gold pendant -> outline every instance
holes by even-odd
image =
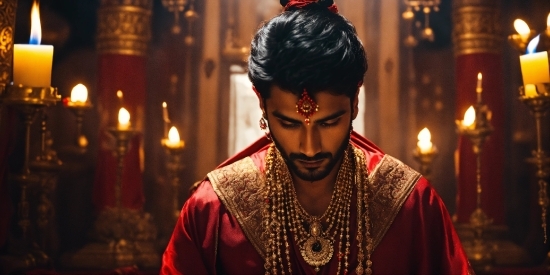
[[[318,221],[314,221],[310,226],[310,233],[311,235],[303,245],[301,249],[301,254],[305,261],[310,265],[314,267],[317,273],[320,269],[319,267],[324,265],[329,262],[332,257],[334,251],[332,242],[320,236],[322,231],[322,224]]]

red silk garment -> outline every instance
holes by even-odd
[[[164,253],[161,274],[265,274],[263,259],[246,237],[237,220],[220,201],[209,181],[205,180],[184,205],[170,241]],[[442,201],[426,179],[421,178],[408,197],[385,235],[372,254],[373,274],[469,274],[469,264],[448,213]],[[364,151],[369,172],[373,169],[383,156],[382,152],[371,142],[354,133],[352,137],[353,144]],[[315,274],[314,269],[302,260],[298,246],[294,244],[293,237],[289,235],[290,255],[293,274]],[[252,146],[256,152],[249,155],[261,172],[265,172],[265,157],[268,146],[263,138]],[[352,237],[348,274],[354,274],[357,263],[357,241]],[[317,274],[335,274],[338,268],[338,258],[334,255],[330,262],[323,266]],[[356,236],[357,228],[356,207],[351,207],[350,236]],[[246,154],[242,152],[224,164],[233,162]],[[354,190],[352,205],[356,205],[356,195]]]

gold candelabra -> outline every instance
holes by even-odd
[[[2,105],[11,106],[20,111],[23,116],[25,127],[24,156],[23,166],[20,172],[12,177],[14,181],[18,183],[20,187],[20,200],[18,204],[18,224],[22,232],[22,236],[24,245],[23,261],[22,268],[26,269],[38,266],[44,266],[50,262],[50,258],[47,254],[43,252],[43,247],[37,249],[32,242],[29,235],[31,224],[29,216],[30,208],[28,197],[28,190],[30,186],[41,182],[43,173],[36,174],[31,172],[31,166],[40,171],[48,170],[43,166],[37,165],[38,162],[33,162],[31,165],[30,156],[31,127],[36,116],[45,107],[56,104],[60,99],[56,88],[52,87],[32,87],[11,84],[7,86],[2,94]],[[46,225],[43,218],[45,218],[41,213],[40,208],[42,204],[38,206],[39,219],[37,222],[40,229]],[[45,140],[46,130],[45,117],[43,117],[42,126],[42,146],[45,150]],[[44,203],[50,202],[48,198],[42,196]],[[47,168],[55,169],[57,167],[52,166]],[[38,161],[42,159],[39,157]]]
[[[431,143],[431,135],[428,129],[424,128],[418,135],[419,140],[416,147],[413,151],[413,156],[416,161],[420,163],[419,171],[429,182],[431,179],[431,166],[433,159],[437,156],[438,152],[436,146]]]
[[[423,39],[433,42],[434,40],[434,35],[433,30],[430,26],[429,20],[429,16],[431,12],[438,12],[439,8],[440,0],[405,0],[406,10],[402,14],[402,18],[406,21],[411,21],[407,24],[409,25],[408,36],[404,39],[404,44],[409,47],[413,47],[417,45],[418,41],[414,34],[413,28],[421,26],[421,22],[415,21],[415,13],[416,13],[421,11],[424,15],[424,26],[422,29],[420,36]]]
[[[518,18],[514,22],[514,27],[517,33],[508,36],[509,43],[521,54],[528,53],[520,57],[522,74],[524,85],[519,88],[520,93],[519,100],[525,104],[530,110],[535,119],[537,145],[536,149],[532,151],[532,156],[526,160],[537,168],[535,174],[539,186],[538,199],[538,203],[541,208],[541,224],[544,234],[544,243],[547,243],[547,226],[546,219],[549,200],[547,193],[547,179],[549,175],[550,163],[550,158],[542,148],[541,131],[541,121],[550,108],[550,70],[548,67],[548,52],[544,52],[550,50],[550,27],[543,31],[537,36],[537,31],[530,29],[526,22]],[[550,251],[547,256],[547,260],[550,261]],[[550,13],[547,20],[550,24]]]
[[[184,147],[184,141],[166,139],[162,139],[161,143],[168,153],[169,158],[166,164],[167,169],[170,183],[173,191],[172,194],[172,211],[174,220],[177,220],[179,218],[181,207],[180,198],[180,174],[183,168],[182,161],[182,154]]]
[[[75,115],[76,121],[76,134],[75,143],[76,147],[79,152],[84,153],[87,147],[88,143],[87,138],[82,133],[82,129],[84,113],[88,110],[94,106],[88,101],[82,102],[78,101],[76,102],[66,99],[64,99],[63,105],[68,109]]]
[[[482,186],[481,183],[481,157],[483,145],[493,130],[490,124],[491,112],[486,104],[481,101],[481,91],[478,87],[478,99],[475,107],[471,107],[474,112],[474,119],[472,124],[467,123],[466,120],[462,121],[457,121],[457,130],[459,134],[468,137],[472,144],[472,149],[476,158],[476,208],[470,216],[469,224],[474,234],[473,245],[465,248],[473,266],[487,267],[491,265],[493,260],[492,252],[484,238],[484,233],[487,227],[492,224],[493,220],[489,218],[482,208],[481,203]]]
[[[107,130],[115,139],[116,143],[114,150],[117,158],[117,173],[115,187],[115,192],[116,208],[119,209],[121,208],[121,197],[122,177],[124,165],[124,157],[128,150],[130,142],[136,132],[130,128],[112,127]]]
[[[536,94],[530,95],[526,95],[525,86],[520,87],[520,95],[519,100],[529,107],[531,114],[535,117],[537,148],[532,151],[532,157],[526,160],[536,166],[536,176],[539,187],[538,198],[538,203],[541,208],[541,219],[544,236],[544,243],[547,243],[547,229],[546,218],[549,201],[547,193],[547,185],[548,171],[550,162],[550,158],[542,148],[541,131],[541,123],[542,119],[546,114],[550,108],[550,83],[542,83],[544,84],[534,85],[531,87],[535,89]]]

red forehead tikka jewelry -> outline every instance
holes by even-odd
[[[319,107],[315,101],[309,96],[307,91],[305,88],[304,90],[301,97],[296,104],[296,112],[305,117],[305,121],[309,126],[310,122],[310,118],[314,113],[318,111]]]

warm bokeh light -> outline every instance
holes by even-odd
[[[179,133],[176,127],[174,126],[172,126],[169,131],[168,136],[168,140],[173,143],[179,143],[180,139]]]
[[[527,40],[529,36],[531,31],[529,27],[526,22],[520,19],[516,19],[514,22],[514,27],[515,29],[522,38],[523,40]]]
[[[120,101],[123,97],[123,92],[120,90],[118,90],[117,93],[117,99],[118,97]]]
[[[130,114],[124,107],[120,108],[118,115],[118,128],[122,130],[127,129],[129,128],[130,124]]]
[[[84,103],[87,101],[88,95],[88,91],[85,85],[79,83],[73,87],[70,98],[71,102],[79,102]]]
[[[30,39],[29,44],[31,44],[40,45],[41,41],[42,34],[41,33],[41,25],[40,18],[38,2],[34,1],[32,6],[31,13],[31,26]]]
[[[426,127],[420,131],[417,137],[418,137],[418,141],[417,145],[421,153],[426,153],[431,151],[433,146],[433,145],[431,141],[431,134],[429,130]]]
[[[473,106],[470,106],[465,113],[463,121],[462,120],[462,125],[466,127],[470,127],[474,124],[476,115],[475,112],[475,110]]]
[[[549,31],[550,33],[550,14],[549,12],[547,19],[547,31]]]

